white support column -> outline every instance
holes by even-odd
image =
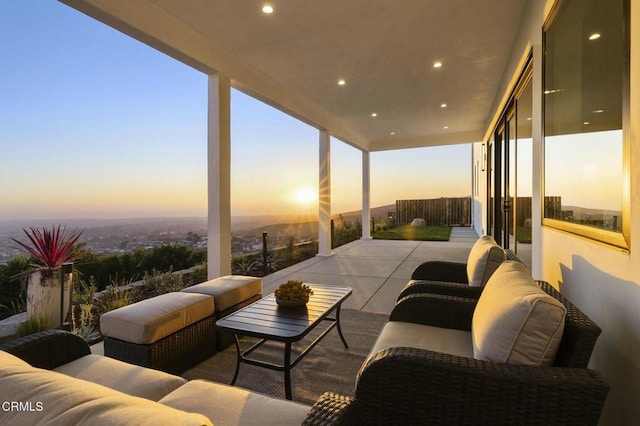
[[[209,75],[208,86],[208,245],[207,253],[208,271],[208,278],[211,279],[231,273],[231,217],[230,194],[230,81],[228,77],[218,74]]]
[[[330,161],[330,136],[328,130],[319,130],[319,213],[319,243],[318,256],[327,256],[331,255],[331,184]]]
[[[362,239],[371,239],[371,223],[370,200],[370,153],[367,151],[362,151]]]

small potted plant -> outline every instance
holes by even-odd
[[[289,280],[278,287],[275,292],[275,296],[277,304],[282,307],[288,307],[303,306],[309,301],[309,297],[313,294],[313,290],[309,286],[298,280]]]
[[[29,277],[27,289],[27,313],[29,317],[44,317],[49,328],[54,328],[60,325],[60,318],[61,304],[63,305],[63,318],[65,318],[68,312],[71,289],[69,280],[65,281],[64,301],[61,303],[61,286],[64,278],[63,265],[68,264],[76,260],[77,256],[74,252],[74,246],[82,232],[76,232],[65,236],[65,230],[58,225],[50,229],[44,228],[40,229],[32,227],[28,230],[23,229],[30,243],[24,243],[14,238],[11,239],[20,245],[21,249],[35,260],[32,269],[28,271]]]

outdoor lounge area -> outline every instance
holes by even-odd
[[[196,0],[59,0],[55,5],[116,38],[122,37],[200,76],[198,111],[190,110],[195,101],[162,119],[137,120],[157,105],[135,112],[116,104],[121,116],[88,108],[109,103],[91,91],[116,75],[92,79],[94,69],[110,69],[110,55],[144,56],[118,49],[115,40],[86,48],[109,66],[95,66],[90,55],[78,54],[85,68],[75,65],[57,72],[87,83],[82,88],[87,115],[82,121],[65,107],[75,103],[70,84],[59,87],[60,107],[33,108],[8,124],[16,128],[43,128],[49,137],[36,149],[26,144],[29,134],[8,140],[6,152],[24,147],[57,156],[23,154],[10,173],[18,192],[31,192],[17,184],[27,180],[37,187],[54,175],[69,177],[66,144],[69,138],[101,164],[120,138],[101,138],[104,129],[124,129],[130,116],[149,128],[164,120],[171,130],[161,131],[164,143],[175,149],[168,164],[182,160],[183,137],[192,132],[200,150],[196,156],[206,170],[195,184],[183,184],[184,173],[161,167],[162,180],[150,173],[119,182],[124,191],[148,178],[174,188],[179,197],[198,186],[201,214],[206,216],[206,257],[208,280],[232,275],[232,217],[238,213],[239,189],[252,188],[263,193],[277,181],[294,182],[300,178],[289,169],[301,159],[296,149],[280,149],[262,137],[268,129],[314,152],[312,160],[300,167],[314,176],[317,256],[262,279],[260,297],[267,297],[289,279],[342,288],[337,306],[326,308],[327,317],[340,312],[344,340],[332,329],[291,371],[290,380],[256,365],[236,365],[236,354],[253,347],[254,338],[231,339],[228,331],[241,329],[223,322],[228,346],[180,373],[161,377],[175,383],[154,394],[148,409],[184,386],[171,403],[197,413],[187,421],[216,423],[215,414],[189,404],[222,404],[229,409],[218,423],[238,424],[246,401],[253,421],[272,407],[289,407],[296,423],[323,424],[339,417],[349,422],[411,423],[410,408],[390,420],[382,415],[419,398],[438,405],[421,419],[449,424],[500,423],[635,425],[640,417],[640,104],[640,0],[357,0],[324,2]],[[513,263],[512,251],[522,262],[500,280],[522,284],[500,296],[489,292],[503,313],[541,299],[554,316],[564,310],[565,324],[557,322],[548,344],[559,344],[557,355],[538,357],[552,366],[519,368],[483,359],[481,342],[504,336],[492,310],[482,302],[491,281],[481,291],[467,286],[473,280],[458,266],[456,284],[407,286],[417,265],[429,260],[465,263],[475,242],[482,236],[491,236]],[[463,159],[467,185],[460,193],[439,195],[469,198],[468,228],[455,228],[450,242],[375,241],[373,210],[394,201],[377,201],[390,182],[374,179],[379,168],[405,173],[396,188],[414,185],[416,200],[433,187],[446,193],[449,180],[437,161],[395,161],[393,154],[454,147]],[[69,58],[40,56],[33,47],[18,47],[32,60],[9,60],[7,67],[24,76],[24,86],[11,83],[8,107],[37,104],[20,96],[22,86],[38,90],[57,83],[44,79],[46,66]],[[352,209],[362,227],[359,240],[333,250],[332,225],[343,192],[358,205]],[[307,140],[277,126],[264,115],[238,120],[232,108],[249,97],[311,129]],[[394,340],[397,322],[429,341],[451,344],[455,353],[414,347],[427,342],[411,337],[411,350],[387,350],[368,358],[380,338]],[[418,365],[439,371],[436,386],[405,395],[413,376],[426,380]],[[128,150],[134,145],[150,155],[161,142],[151,137],[139,142],[123,138],[125,148],[114,163],[137,156]],[[258,127],[253,160],[237,167],[245,149],[237,134]],[[198,321],[217,322],[215,307],[207,297],[197,297],[202,305]],[[218,396],[199,400],[192,395],[205,393],[199,380],[220,384]],[[29,175],[41,167],[36,156],[61,166],[47,176]],[[197,121],[187,132],[171,127],[182,113]],[[66,42],[39,27],[29,30],[65,49]],[[32,374],[31,367],[9,356],[4,361],[18,372]],[[157,92],[175,88],[169,106],[184,95],[177,84],[158,84]],[[286,165],[273,172],[264,167],[270,151]],[[114,93],[125,105],[137,95],[107,88],[105,99]],[[41,126],[32,126],[47,109],[60,113]],[[179,300],[197,298],[170,296],[172,313],[184,314]],[[379,398],[380,391],[393,384],[399,400]],[[50,209],[35,195],[29,204],[43,215]],[[260,213],[280,201],[272,197],[257,204]],[[90,38],[81,26],[66,40]],[[519,392],[545,371],[541,386]],[[415,324],[412,310],[435,316]],[[268,358],[279,351],[267,343],[259,348]],[[108,343],[90,348],[95,355],[110,352]],[[79,135],[74,126],[84,120],[93,126]],[[336,179],[340,165],[353,173],[347,179]],[[100,203],[103,186],[85,197]],[[434,179],[421,179],[418,170],[434,170]],[[532,403],[521,413],[511,409],[526,400]],[[479,319],[486,334],[468,328]],[[414,350],[435,352],[438,356],[417,357]],[[55,196],[57,203],[74,206],[73,200]],[[18,32],[17,41],[29,40],[33,34]],[[156,69],[137,72],[142,81]],[[573,332],[590,337],[584,346]],[[394,365],[395,356],[412,362]],[[69,359],[52,360],[61,368]],[[553,321],[533,321],[544,328]],[[485,380],[496,375],[507,382]],[[181,201],[169,207],[189,207]],[[451,394],[440,391],[449,383]],[[518,401],[507,408],[502,401]],[[57,388],[63,395],[71,386]]]
[[[345,300],[344,338],[352,347],[342,347],[336,334],[319,343],[316,356],[310,356],[292,371],[294,402],[284,400],[281,373],[241,368],[242,382],[231,388],[228,383],[232,370],[229,363],[236,348],[229,348],[185,372],[181,377],[104,357],[100,344],[90,348],[77,336],[56,330],[5,344],[2,349],[19,357],[2,352],[3,375],[0,379],[1,388],[21,401],[34,399],[34,413],[10,411],[12,420],[29,419],[29,423],[63,424],[115,422],[119,424],[152,424],[161,421],[170,424],[258,425],[335,424],[514,424],[597,424],[609,387],[600,374],[586,368],[601,329],[547,284],[540,284],[550,301],[532,305],[525,324],[535,324],[535,315],[548,324],[552,343],[541,342],[547,361],[537,360],[532,351],[537,345],[521,336],[504,361],[491,362],[499,345],[494,335],[484,349],[471,348],[471,322],[480,323],[479,315],[490,317],[494,312],[510,311],[511,288],[518,293],[529,286],[537,287],[525,265],[516,260],[488,260],[496,245],[492,238],[478,238],[470,228],[455,228],[451,242],[422,242],[361,240],[342,246],[331,257],[311,259],[268,279],[264,292],[291,277],[338,288],[353,287],[353,295]],[[396,301],[417,266],[426,262],[466,264],[474,265],[471,277],[486,282],[479,298],[458,298],[422,290]],[[473,404],[458,395],[471,388],[484,389]],[[498,316],[490,329],[521,321],[514,317]],[[550,319],[562,317],[560,330]],[[551,301],[556,307],[538,309]],[[545,334],[537,323],[535,335]],[[500,411],[491,406],[498,397]],[[516,332],[524,336],[529,325]],[[473,345],[482,340],[476,332]],[[532,296],[529,290],[524,290],[525,299]],[[62,375],[44,371],[54,370]]]

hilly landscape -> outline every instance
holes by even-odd
[[[183,217],[179,218],[148,218],[102,219],[35,220],[0,220],[0,265],[20,253],[11,237],[25,239],[22,229],[33,226],[40,227],[49,227],[59,224],[66,226],[68,232],[82,231],[80,242],[97,253],[109,253],[130,251],[137,248],[143,248],[171,243],[181,243],[201,247],[206,247],[207,217]],[[267,232],[270,240],[277,245],[284,244],[291,236],[297,241],[309,241],[318,239],[318,220],[309,220],[309,216],[281,215],[266,215],[262,216],[232,216],[231,227],[233,236],[244,240],[244,245],[254,247],[260,245],[263,232]],[[380,219],[387,217],[389,212],[395,211],[395,204],[372,208],[372,217]],[[340,216],[345,220],[353,222],[361,219],[361,211],[352,211],[334,215],[334,220]]]

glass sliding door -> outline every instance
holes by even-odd
[[[514,234],[513,239],[514,243],[512,248],[524,263],[531,267],[531,258],[532,254],[531,247],[532,221],[532,182],[533,166],[532,157],[533,153],[532,132],[532,85],[530,77],[516,97],[515,137],[515,147],[513,175],[515,179],[514,190],[514,201],[513,224]]]
[[[489,149],[488,198],[488,231],[503,248],[514,250],[526,265],[531,266],[532,156],[532,142],[531,138],[532,128],[531,117],[532,109],[531,65],[529,64],[524,71],[511,99],[505,108],[488,145]]]

